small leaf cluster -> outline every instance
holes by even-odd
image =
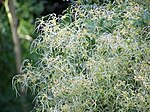
[[[38,112],[104,112],[108,111],[113,112],[125,111],[132,112],[137,111],[148,112],[150,103],[150,49],[149,39],[150,37],[150,12],[138,4],[130,2],[113,6],[111,3],[103,6],[91,5],[73,5],[68,9],[64,15],[58,17],[54,14],[48,15],[37,20],[37,25],[36,29],[39,33],[39,35],[33,42],[31,46],[31,52],[35,52],[41,56],[35,64],[29,60],[24,61],[21,68],[21,74],[17,75],[13,78],[13,86],[19,95],[18,90],[20,87],[24,90],[31,89],[36,94],[35,101],[35,106],[34,110]]]

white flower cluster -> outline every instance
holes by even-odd
[[[148,32],[149,28],[148,26],[146,30],[142,30],[149,24],[143,23],[145,26],[141,26],[140,20],[143,16],[143,9],[137,4],[131,2],[114,6],[110,4],[102,6],[92,5],[75,5],[70,7],[63,16],[57,17],[54,13],[37,20],[37,26],[36,30],[41,34],[33,42],[31,46],[31,52],[35,52],[41,56],[38,61],[34,66],[29,60],[25,60],[21,69],[22,75],[16,75],[13,79],[13,84],[17,91],[19,85],[25,89],[29,88],[37,94],[35,101],[35,110],[38,112],[92,112],[96,111],[100,112],[111,111],[109,112],[126,111],[139,111],[148,112],[150,101],[150,82],[148,57],[150,56],[149,45],[149,41],[146,39],[150,36]],[[148,20],[143,20],[144,22]]]

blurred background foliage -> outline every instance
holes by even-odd
[[[32,103],[33,99],[34,96],[30,94],[21,96],[22,98],[18,97],[16,98],[15,92],[12,88],[11,81],[13,76],[17,73],[16,68],[15,59],[14,48],[11,31],[10,26],[8,19],[3,2],[5,1],[0,0],[0,112],[26,112],[30,111],[33,107],[34,104]],[[63,10],[64,10],[69,6],[71,2],[74,3],[76,2],[80,4],[91,4],[98,3],[99,5],[110,2],[113,4],[114,0],[13,0],[15,8],[16,15],[18,20],[17,31],[20,40],[21,46],[22,56],[22,60],[26,59],[27,58],[33,60],[37,60],[38,57],[37,54],[30,54],[30,45],[33,39],[37,38],[37,34],[34,32],[35,28],[35,23],[36,19],[51,13],[56,13],[57,15],[62,14]],[[148,8],[150,7],[150,1],[148,0],[131,0],[143,5]],[[115,0],[119,3],[120,3],[127,0]],[[146,14],[145,14],[145,20],[146,18]]]

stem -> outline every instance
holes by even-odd
[[[5,0],[4,5],[8,18],[11,29],[13,42],[14,44],[14,51],[15,55],[16,67],[18,73],[20,73],[21,59],[21,51],[19,39],[17,32],[17,18],[15,12],[15,7],[12,0]],[[26,109],[26,104],[25,106],[26,102],[24,96],[21,97],[21,100],[22,112],[27,112]],[[22,96],[24,94],[24,91],[22,90],[20,90]]]
[[[16,67],[18,74],[20,72],[21,60],[21,53],[20,44],[17,32],[17,19],[15,13],[15,8],[13,4],[13,1],[11,0],[5,0],[4,4],[5,8],[7,14],[11,29],[12,35],[14,46],[15,57],[16,63]]]

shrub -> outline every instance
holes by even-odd
[[[31,89],[36,94],[35,101],[35,106],[34,110],[38,112],[44,112],[48,111],[61,112],[103,112],[108,111],[112,112],[121,111],[136,112],[134,111],[148,112],[150,103],[150,75],[149,62],[150,52],[149,48],[150,24],[150,14],[148,10],[144,9],[138,4],[131,2],[112,6],[114,5],[109,4],[101,6],[93,5],[74,5],[67,9],[67,13],[62,16],[57,17],[54,13],[37,20],[37,26],[36,30],[39,32],[39,36],[33,42],[31,46],[31,52],[35,52],[41,56],[35,64],[30,60],[25,60],[22,65],[21,70],[21,74],[17,75],[13,78],[13,86],[19,95],[18,90],[20,86],[24,90]]]

